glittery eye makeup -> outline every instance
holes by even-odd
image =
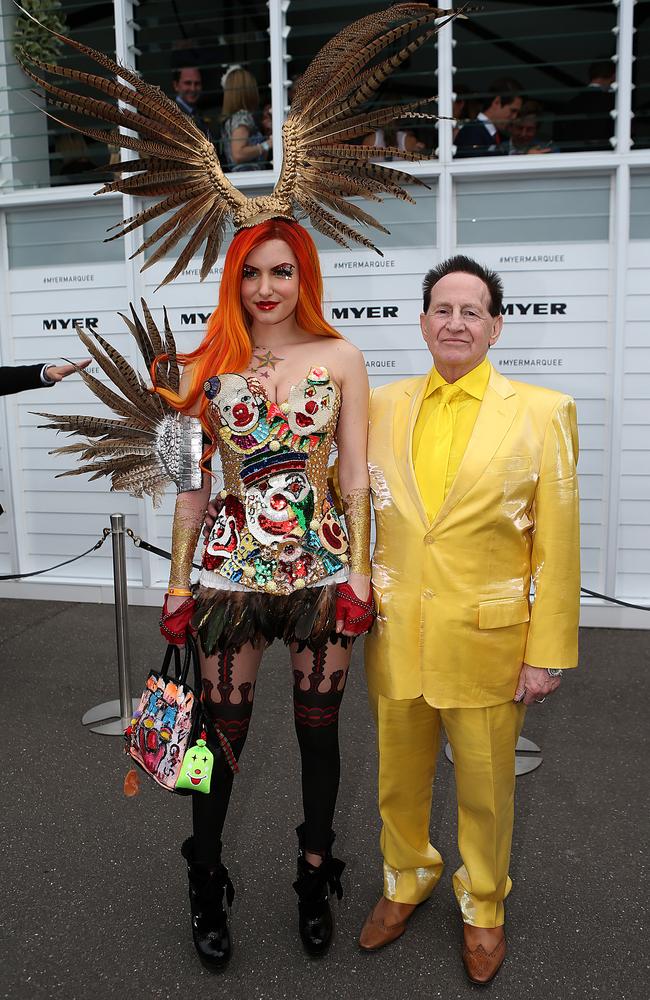
[[[284,278],[288,280],[292,278],[295,272],[295,266],[288,263],[284,263],[274,268],[272,272],[275,276]]]
[[[294,265],[289,263],[283,263],[272,268],[270,273],[275,277],[283,278],[289,281],[294,276],[296,269]],[[257,268],[244,264],[242,274],[243,279],[251,280],[258,278],[260,273]]]

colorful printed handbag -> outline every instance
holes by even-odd
[[[160,672],[151,671],[138,706],[125,733],[125,752],[164,789],[182,794],[193,792],[209,793],[215,757],[223,753],[231,769],[236,772],[238,767],[228,740],[207,718],[200,700],[200,669],[196,644],[192,636],[187,634],[183,666],[179,646],[168,645]],[[194,672],[194,690],[187,682],[190,664]],[[174,658],[174,675],[170,677],[169,670]]]

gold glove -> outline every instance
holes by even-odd
[[[353,490],[343,498],[343,505],[346,525],[350,547],[350,568],[352,572],[369,577],[371,572],[370,565],[370,525],[371,521],[370,492],[369,488],[362,488]]]

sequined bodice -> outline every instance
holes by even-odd
[[[327,466],[340,408],[340,391],[324,367],[312,367],[305,378],[292,387],[285,403],[270,402],[260,381],[256,377],[230,373],[210,378],[203,387],[209,399],[208,416],[222,462],[224,487],[217,499],[218,515],[204,551],[201,584],[215,583],[213,574],[249,589],[284,595],[317,583],[343,570],[348,562],[348,540],[327,488]]]

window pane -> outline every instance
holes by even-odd
[[[616,4],[576,0],[570,3],[529,3],[486,2],[481,9],[453,26],[456,41],[454,89],[460,98],[454,112],[467,126],[456,133],[457,157],[610,149],[615,124],[609,112],[614,109],[615,47]]]
[[[3,15],[0,21],[0,153],[0,184],[6,189],[27,187],[98,182],[111,176],[97,171],[109,161],[107,146],[44,117],[43,110],[51,110],[53,114],[61,114],[53,102],[34,94],[34,83],[22,73],[15,61],[14,40],[16,29],[15,9],[10,0],[0,0]],[[82,3],[77,0],[60,0],[58,30],[82,43],[98,49],[112,57],[115,53],[113,5],[98,0]],[[34,35],[31,30],[25,47],[35,55],[69,68],[89,70],[89,64],[81,55],[57,44],[47,33]],[[80,92],[79,86],[72,80],[64,85],[74,92]]]
[[[121,220],[121,199],[106,199],[102,198],[71,205],[41,205],[30,208],[8,210],[6,214],[9,261],[10,269],[35,267],[122,261],[124,257],[123,241],[103,242],[107,230]]]
[[[323,45],[339,31],[354,21],[370,13],[386,10],[385,0],[351,0],[331,0],[326,5],[319,0],[291,0],[287,13],[287,23],[290,29],[287,41],[288,69],[289,83],[296,83],[312,59]],[[411,100],[435,95],[437,91],[437,55],[435,37],[408,58],[381,87],[372,106],[381,107],[405,103]],[[414,149],[432,153],[437,148],[437,133],[434,123],[401,121],[398,115],[390,125],[381,130],[370,132],[362,141],[367,145],[396,145],[400,148]],[[435,114],[436,108],[436,103],[423,107],[422,112]],[[399,49],[395,46],[384,51],[383,56],[394,54]],[[289,84],[288,101],[291,97]]]
[[[551,177],[467,180],[459,181],[457,189],[457,245],[492,244],[498,243],[509,244],[581,242],[608,240],[610,185],[609,176],[581,176]]]
[[[634,22],[635,26],[634,43],[634,49],[635,61],[633,67],[633,76],[634,88],[632,92],[632,109],[633,113],[632,132],[633,145],[638,148],[648,148],[650,144],[650,0],[637,0],[634,10]]]
[[[267,170],[271,165],[271,148],[261,147],[270,137],[270,115],[264,111],[270,106],[269,26],[268,4],[263,0],[224,0],[219,5],[210,0],[196,0],[191,4],[181,4],[171,0],[150,0],[136,8],[137,26],[137,66],[147,82],[158,85],[168,95],[178,101],[181,107],[214,142],[225,170]],[[227,74],[228,68],[236,66],[237,70]]]
[[[631,180],[630,231],[630,238],[638,240],[650,240],[650,172],[632,173]]]

